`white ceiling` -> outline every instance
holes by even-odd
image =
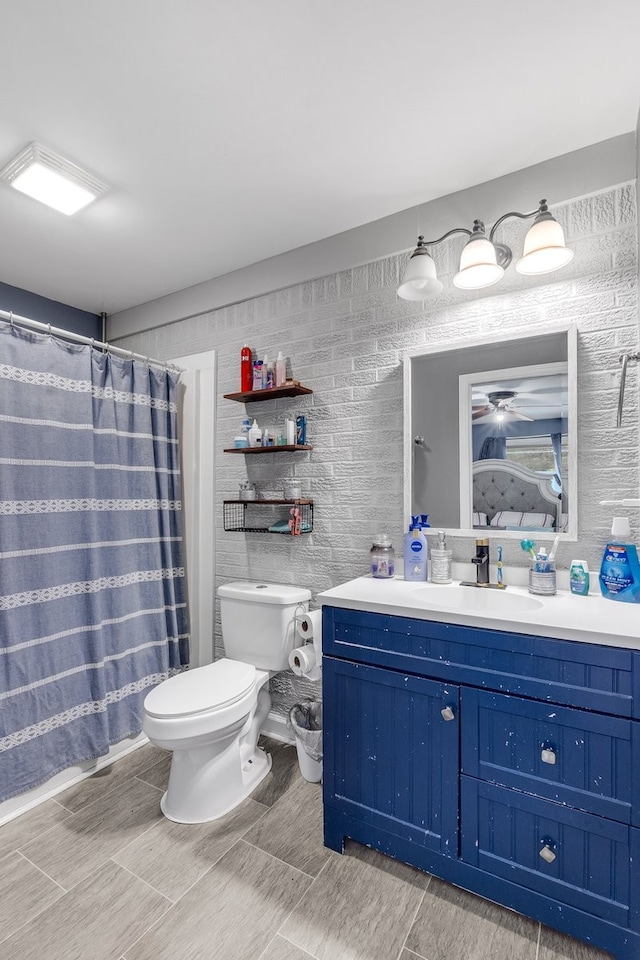
[[[534,3],[467,0],[243,0],[24,0],[3,5],[2,106],[0,113],[0,167],[33,139],[68,157],[112,185],[111,193],[69,219],[0,184],[0,280],[96,313],[118,311],[407,208],[636,128],[640,93],[640,2],[634,0],[538,0]]]

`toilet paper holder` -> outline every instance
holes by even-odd
[[[289,664],[294,673],[299,676],[304,676],[312,680],[320,680],[322,659],[322,616],[321,611],[308,611],[303,606],[295,610],[294,619],[294,628],[296,636],[303,642],[292,650],[289,659]]]

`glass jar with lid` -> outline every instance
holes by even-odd
[[[389,536],[385,533],[381,533],[374,537],[372,546],[370,552],[370,563],[371,573],[374,578],[390,578],[394,577],[395,571],[395,553]]]

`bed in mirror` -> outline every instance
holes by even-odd
[[[539,330],[534,334],[442,345],[406,356],[404,368],[405,509],[406,515],[429,514],[431,526],[454,535],[520,538],[525,530],[556,534],[567,540],[577,539],[577,442],[576,407],[577,385],[577,347],[575,326]]]

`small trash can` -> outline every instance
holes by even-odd
[[[296,749],[301,773],[304,779],[310,782],[320,782],[322,778],[322,701],[309,698],[304,698],[300,703],[296,703],[289,712],[288,727],[295,735]]]

